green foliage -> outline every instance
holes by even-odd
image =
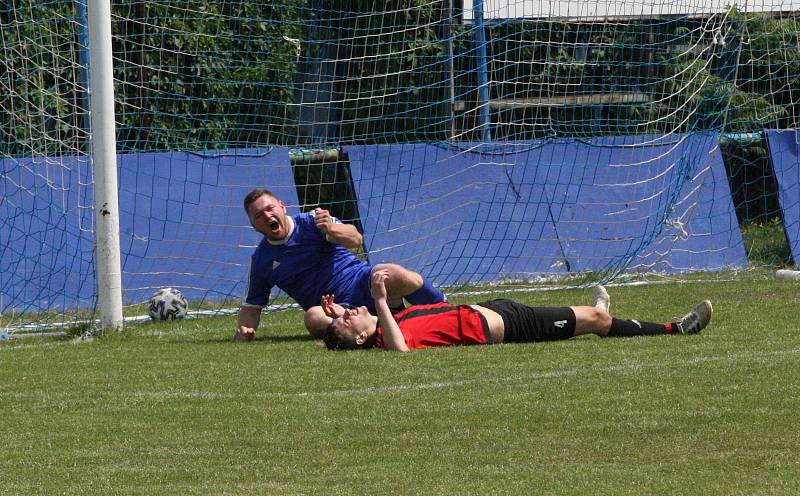
[[[340,156],[342,150],[332,150],[328,157],[304,161],[296,160],[293,166],[294,179],[297,186],[300,204],[307,210],[319,207],[329,210],[331,214],[348,223],[354,223],[360,227],[358,211],[346,157]]]
[[[170,0],[163,2],[112,2],[119,151],[193,150],[308,143],[315,137],[301,135],[294,81],[332,79],[329,119],[335,123],[337,143],[376,143],[478,138],[464,130],[477,129],[477,60],[474,25],[452,23],[448,6],[440,2],[396,0],[377,6],[372,1],[288,0],[265,3],[240,1]],[[629,103],[538,105],[493,111],[493,137],[502,140],[706,130],[753,132],[766,127],[791,127],[800,110],[792,93],[800,84],[800,24],[796,18],[742,13],[732,8],[728,15],[710,20],[685,18],[620,22],[509,21],[486,25],[493,100],[535,97],[560,101],[584,95],[642,94],[648,101]],[[0,92],[0,155],[74,154],[85,149],[86,110],[76,6],[73,0],[42,3],[21,0],[1,9],[0,75],[7,91]],[[765,148],[759,144],[727,147],[726,158],[740,221],[764,223],[778,209]],[[320,163],[295,171],[300,185],[330,184]],[[303,197],[335,208],[344,192],[322,186]],[[320,60],[348,59],[326,73],[303,73]],[[341,185],[350,180],[337,168],[328,167]],[[461,112],[451,109],[451,97],[463,105]],[[355,215],[351,206],[343,206],[341,215]]]
[[[759,132],[759,139],[753,141],[743,140],[721,140],[721,148],[724,162],[727,172],[733,201],[740,224],[745,225],[753,224],[758,225],[769,223],[774,220],[779,210],[777,188],[769,153]]]
[[[692,45],[705,52],[699,57],[695,50],[688,50],[678,53],[676,57],[662,59],[663,76],[660,91],[661,102],[647,109],[645,115],[649,122],[658,122],[653,131],[665,125],[684,132],[696,130],[724,130],[728,132],[760,131],[790,114],[791,108],[777,103],[779,99],[775,92],[758,84],[752,84],[757,80],[765,81],[763,70],[753,70],[752,62],[753,46],[742,42],[743,32],[755,30],[757,39],[762,37],[758,30],[766,28],[762,20],[769,17],[761,13],[745,17],[733,13],[725,23],[708,32],[704,30],[700,35],[688,39]],[[795,77],[800,74],[800,65],[794,68],[784,62],[792,48],[783,43],[775,43],[770,50],[759,55],[770,64],[794,71]],[[773,23],[781,24],[794,21],[778,21],[773,19]],[[721,40],[721,32],[727,33],[727,37]]]
[[[78,66],[76,41],[75,6],[72,0],[60,0],[47,3],[21,1],[0,7],[0,23],[3,27],[0,33],[0,93],[0,156],[73,153],[83,148],[85,136],[80,128],[86,113],[83,103],[81,72]]]
[[[625,23],[573,23],[534,21],[501,23],[491,27],[492,52],[499,55],[493,63],[494,99],[523,98],[534,95],[565,103],[559,106],[532,107],[498,111],[495,135],[503,139],[527,139],[551,135],[568,136],[655,133],[668,131],[723,130],[730,132],[756,131],[766,126],[789,126],[791,116],[798,115],[790,94],[800,75],[800,64],[797,49],[797,22],[794,18],[778,19],[765,14],[740,15],[734,11],[723,19],[673,19],[660,22],[644,20]],[[617,94],[641,95],[639,100],[618,104],[611,101],[603,104],[569,103],[571,97],[599,94],[610,96]]]
[[[337,89],[343,97],[340,135],[344,143],[369,142],[373,143],[442,140],[450,134],[448,95],[450,81],[447,40],[444,35],[447,4],[412,1],[390,2],[377,11],[373,2],[356,2],[344,9],[354,16],[346,18],[336,11],[329,12],[332,27],[327,42],[340,45],[338,49],[348,54],[348,63],[341,66],[337,74],[342,82]]]
[[[119,151],[222,148],[266,145],[294,141],[293,126],[297,119],[293,107],[293,76],[298,52],[291,40],[299,38],[298,0],[267,3],[235,1],[221,3],[204,0],[162,2],[116,2],[112,4]],[[5,110],[0,118],[0,151],[3,155],[70,154],[84,148],[85,86],[79,63],[81,49],[75,1],[63,0],[43,4],[24,0],[0,11],[3,26],[0,71],[9,88],[0,95],[0,107]]]
[[[759,124],[765,123],[775,128],[787,128],[795,125],[799,109],[791,93],[800,85],[800,22],[794,17],[778,18],[765,14],[749,14],[744,19],[740,34],[741,51],[737,67],[737,83],[741,91],[750,95],[757,95],[773,108],[778,107],[780,111],[768,112],[769,119],[753,121],[744,116],[740,119],[732,118],[728,120],[734,130],[750,130],[759,129]],[[734,110],[744,102],[735,100],[731,105]]]
[[[754,222],[745,224],[740,228],[748,258],[751,264],[781,267],[789,266],[793,262],[781,219],[775,217],[763,223]]]
[[[465,131],[477,128],[478,111],[476,31],[474,25],[454,23],[447,2],[396,0],[379,6],[370,1],[292,0],[265,3],[243,1],[171,0],[164,2],[112,2],[119,144],[121,151],[221,148],[315,143],[302,126],[295,89],[300,82],[321,82],[319,97],[332,100],[323,119],[330,120],[329,143],[374,143],[476,138]],[[618,22],[513,21],[487,24],[492,99],[543,98],[567,103],[493,110],[494,136],[500,140],[698,130],[754,131],[769,125],[788,127],[799,110],[790,92],[800,85],[799,21],[762,14],[744,14],[732,9],[727,16],[712,19],[680,18]],[[73,0],[62,0],[41,4],[22,0],[0,12],[4,24],[0,68],[10,90],[0,95],[4,111],[0,127],[4,155],[72,152],[84,146],[84,111],[75,5]],[[638,97],[634,102],[568,103],[572,96],[630,94]],[[451,106],[451,99],[462,105],[458,111]]]
[[[300,0],[287,0],[263,4],[258,2],[215,2],[208,0],[192,0],[178,3],[122,2],[115,3],[115,51],[120,56],[115,68],[120,145],[123,150],[150,150],[226,148],[269,145],[293,141],[294,124],[297,119],[291,104],[294,98],[292,77],[296,65],[297,49],[290,40],[299,38],[298,11]]]

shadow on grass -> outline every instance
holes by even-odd
[[[202,340],[203,343],[218,343],[241,344],[246,344],[261,343],[266,344],[277,343],[315,341],[315,339],[309,334],[294,334],[290,335],[263,335],[257,336],[249,343],[234,343],[231,337],[215,337]],[[194,340],[186,340],[185,343],[197,343],[200,341]]]
[[[310,341],[316,340],[309,334],[293,334],[291,335],[273,335],[259,336],[253,341],[262,342],[272,342],[276,343],[287,342]]]

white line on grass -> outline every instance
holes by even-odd
[[[796,349],[767,352],[746,353],[697,357],[680,361],[671,361],[617,365],[602,367],[586,367],[548,371],[501,378],[483,378],[380,387],[369,387],[328,391],[294,392],[273,392],[237,394],[202,391],[164,391],[135,393],[136,397],[154,399],[208,399],[265,398],[309,398],[391,393],[414,391],[434,390],[475,384],[524,382],[576,376],[585,373],[593,374],[636,371],[647,368],[672,368],[712,362],[745,360],[746,361],[762,361],[778,356],[794,355],[800,353],[800,347]]]

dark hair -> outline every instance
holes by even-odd
[[[326,329],[322,338],[325,345],[328,350],[337,351],[360,349],[371,349],[375,347],[377,339],[377,334],[373,333],[362,345],[358,345],[355,340],[343,340],[335,332],[333,322]]]
[[[355,342],[342,340],[335,332],[332,323],[326,329],[323,335],[323,342],[328,350],[337,351],[348,350],[356,348]]]
[[[243,204],[245,212],[249,214],[248,210],[250,205],[262,196],[267,195],[277,199],[277,197],[269,190],[262,188],[256,188],[250,192],[245,196]]]

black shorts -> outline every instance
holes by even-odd
[[[550,341],[568,339],[574,336],[576,318],[572,309],[568,307],[530,307],[508,299],[496,299],[476,304],[494,311],[502,317],[505,329],[503,343],[512,343]]]

